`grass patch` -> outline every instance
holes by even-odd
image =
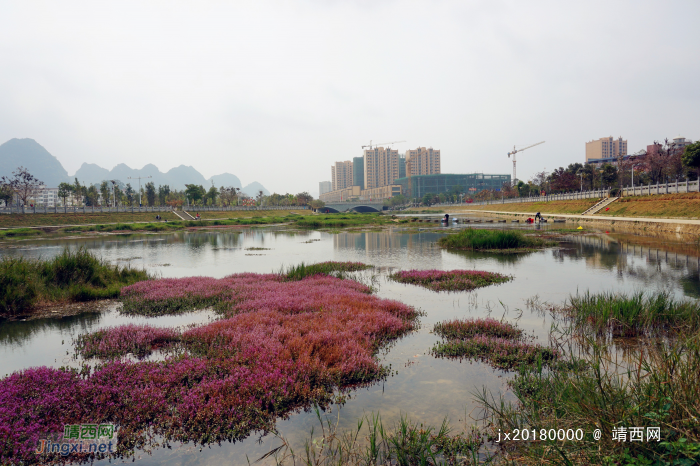
[[[700,462],[700,334],[695,332],[672,339],[649,340],[626,352],[626,358],[621,360],[609,343],[591,338],[578,339],[576,345],[570,349],[566,364],[560,364],[553,370],[543,370],[541,363],[521,368],[510,384],[517,401],[506,401],[501,395],[497,398],[485,390],[475,395],[486,410],[491,432],[535,429],[538,442],[509,442],[503,452],[507,464],[628,465],[691,465]],[[556,434],[561,431],[580,432],[580,441],[557,440]],[[613,439],[613,432],[619,432],[624,427],[626,442]],[[661,429],[658,439],[648,437],[649,427]],[[592,435],[597,428],[602,434],[598,441]],[[633,434],[633,427],[642,427]],[[548,436],[551,428],[555,438]]]
[[[568,303],[562,309],[579,328],[589,328],[598,333],[606,333],[613,337],[636,336],[656,336],[669,332],[694,331],[700,329],[700,304],[696,301],[673,299],[669,292],[651,293],[640,291],[630,294],[624,294],[609,292],[571,296]]]
[[[525,235],[521,232],[516,230],[494,230],[467,228],[457,233],[441,238],[438,242],[439,246],[451,249],[472,250],[496,252],[517,252],[538,249],[555,244],[540,238]]]
[[[7,238],[24,237],[39,236],[43,234],[42,230],[30,228],[16,228],[18,229],[0,230],[0,239]]]
[[[328,261],[326,262],[306,265],[303,262],[298,265],[288,267],[286,270],[281,270],[279,274],[287,281],[294,281],[301,280],[307,277],[321,274],[343,278],[345,273],[350,272],[354,272],[372,268],[373,266],[358,262],[348,262]]]
[[[533,214],[537,212],[555,214],[581,214],[589,208],[596,204],[600,199],[589,198],[591,199],[546,201],[514,203],[503,204],[499,203],[487,205],[482,205],[462,207],[458,210],[489,211],[529,213]]]
[[[443,337],[447,341],[437,343],[431,350],[432,355],[440,357],[478,359],[500,369],[512,369],[524,365],[530,365],[537,362],[549,364],[557,359],[558,354],[554,349],[530,343],[524,338],[522,330],[505,322],[500,322],[491,318],[479,319],[455,320],[435,325],[434,332]]]
[[[333,228],[372,225],[383,225],[393,223],[391,217],[377,213],[352,213],[350,214],[328,214],[303,217],[295,219],[295,224],[300,227],[309,228]]]
[[[456,270],[449,271],[431,270],[411,270],[407,271],[400,271],[389,275],[390,279],[402,283],[412,284],[424,287],[434,291],[468,291],[476,288],[504,282],[511,280],[512,278],[501,274],[482,271]]]
[[[118,297],[121,287],[149,278],[146,271],[111,265],[83,248],[73,252],[66,249],[59,255],[49,260],[39,260],[5,257],[0,260],[0,315],[4,317],[12,317],[26,313],[39,303],[49,303],[71,301],[86,301]]]
[[[677,218],[700,218],[700,193],[695,193],[667,194],[628,197],[624,197],[609,205],[609,211],[603,209],[595,215],[638,217]]]

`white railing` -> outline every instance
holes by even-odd
[[[682,182],[677,182],[652,185],[651,184],[624,188],[621,191],[622,196],[637,196],[661,194],[672,194],[695,192],[700,192],[698,180],[692,181],[686,181]]]

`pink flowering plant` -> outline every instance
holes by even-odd
[[[398,282],[422,286],[434,291],[468,291],[473,289],[498,283],[502,283],[511,280],[512,277],[492,272],[481,271],[459,270],[444,271],[443,270],[417,270],[399,271],[390,275],[389,278]]]
[[[436,324],[433,331],[446,340],[438,343],[430,350],[435,356],[443,357],[477,359],[486,362],[499,369],[513,369],[525,364],[530,365],[540,361],[545,364],[550,364],[558,358],[557,350],[529,342],[524,336],[522,331],[513,325],[490,318],[457,320]]]
[[[119,428],[118,456],[133,454],[133,450],[163,441],[195,442],[201,444],[244,439],[253,431],[271,432],[277,419],[316,403],[323,405],[333,400],[335,390],[345,390],[386,377],[388,370],[380,365],[376,354],[384,344],[413,330],[418,313],[406,304],[373,296],[362,283],[316,274],[293,282],[279,275],[237,274],[217,280],[202,277],[153,280],[123,290],[132,312],[157,313],[220,304],[222,319],[183,331],[134,324],[105,329],[78,338],[75,350],[84,356],[103,359],[94,369],[85,364],[82,371],[42,367],[26,369],[0,380],[0,464],[32,464],[48,462],[34,452],[41,434],[63,431],[64,424],[113,423]],[[144,356],[156,348],[179,349],[160,361],[121,359],[128,353]]]
[[[75,349],[84,359],[93,358],[108,359],[119,358],[129,353],[139,358],[143,358],[151,354],[153,350],[168,347],[180,340],[180,332],[170,328],[160,328],[147,325],[128,324],[121,326],[103,329],[89,334],[79,335],[75,342]]]

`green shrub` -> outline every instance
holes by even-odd
[[[85,249],[81,248],[73,252],[66,250],[50,260],[39,260],[7,258],[0,259],[0,315],[13,316],[28,312],[38,301],[49,302],[72,301],[87,301],[118,297],[122,287],[148,278],[148,274],[143,270],[111,265]]]
[[[542,239],[525,236],[522,232],[514,230],[492,230],[468,228],[456,234],[444,237],[439,240],[439,245],[443,247],[455,249],[482,250],[512,250],[541,248],[552,244]]]

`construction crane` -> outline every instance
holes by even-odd
[[[369,145],[363,145],[362,148],[363,149],[367,148],[368,146],[371,151],[373,145],[376,146],[392,144],[405,142],[407,141],[397,141],[381,143],[372,144],[372,142],[371,140]]]
[[[512,182],[514,186],[515,185],[517,181],[516,172],[516,153],[521,152],[525,150],[544,143],[546,141],[542,141],[523,148],[521,149],[516,149],[515,145],[513,151],[508,153],[508,157],[513,156],[513,178]]]

